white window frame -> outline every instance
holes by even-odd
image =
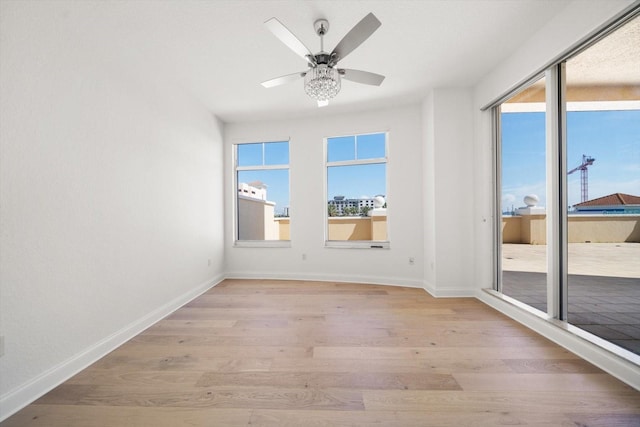
[[[389,131],[379,131],[375,132],[357,133],[340,135],[336,135],[324,138],[323,143],[324,177],[324,237],[325,247],[330,248],[363,249],[390,249],[390,225],[389,216],[387,213],[387,239],[383,241],[373,240],[353,240],[345,241],[329,240],[328,237],[329,218],[327,204],[329,199],[328,188],[328,173],[329,167],[350,166],[372,164],[385,164],[385,201],[389,204]],[[384,134],[385,138],[385,157],[366,159],[357,159],[357,141],[358,137],[377,134]],[[356,159],[330,162],[328,160],[328,139],[341,138],[343,137],[355,137],[355,155]]]
[[[266,248],[291,247],[291,240],[239,240],[239,226],[238,215],[239,211],[238,202],[238,193],[239,189],[238,182],[238,172],[243,171],[270,170],[289,170],[289,180],[288,184],[289,190],[289,199],[291,199],[291,176],[290,171],[291,155],[291,140],[289,138],[277,140],[237,142],[233,144],[233,184],[234,200],[233,204],[234,208],[233,217],[234,247],[262,247]],[[264,152],[265,148],[264,144],[275,143],[281,143],[287,141],[289,152],[289,163],[277,165],[264,165],[265,157]],[[238,146],[247,144],[262,144],[262,165],[238,166]],[[291,221],[291,216],[288,220]]]

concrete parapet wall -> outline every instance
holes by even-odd
[[[362,217],[330,217],[329,219],[328,234],[329,232],[328,240],[338,241],[357,240],[387,241],[387,218],[385,214],[384,216]],[[275,218],[274,220],[278,225],[280,240],[290,240],[290,218]]]
[[[640,215],[577,215],[569,217],[568,238],[571,243],[589,242],[596,243],[640,242]]]
[[[582,243],[586,242],[601,243],[640,242],[640,215],[569,215],[568,220],[568,243]],[[503,243],[546,244],[546,215],[529,215],[525,216],[502,217],[502,229]]]
[[[522,221],[522,217],[518,216],[502,216],[502,239],[503,243],[522,243],[521,227]]]
[[[274,222],[275,221],[278,225],[279,235],[279,240],[290,240],[290,219],[287,217],[284,217],[280,218],[275,218]]]

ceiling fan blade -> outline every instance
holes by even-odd
[[[324,107],[329,105],[329,101],[327,100],[318,100],[317,103],[318,107]]]
[[[301,57],[309,62],[312,62],[313,55],[307,47],[286,27],[274,17],[266,21],[265,24],[270,31],[288,47]]]
[[[353,81],[359,83],[371,85],[380,86],[385,78],[385,76],[369,72],[357,70],[347,69],[338,69],[339,73],[341,74],[342,78]]]
[[[349,31],[333,50],[332,55],[335,54],[336,58],[335,62],[337,62],[345,57],[355,49],[374,33],[381,24],[381,22],[371,13],[369,13]]]
[[[288,83],[296,80],[305,76],[307,72],[298,72],[287,75],[281,76],[280,77],[265,81],[261,83],[265,88],[269,88],[280,85]]]

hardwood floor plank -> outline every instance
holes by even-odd
[[[85,370],[68,380],[65,384],[82,384],[89,385],[96,384],[112,386],[130,386],[130,385],[155,387],[186,385],[194,386],[199,381],[203,374],[203,371],[172,371],[126,370],[119,369],[116,373],[112,370],[103,370],[94,368]]]
[[[482,359],[518,359],[541,358],[558,359],[565,358],[572,359],[577,358],[574,354],[557,346],[549,347],[505,347],[501,348],[469,347],[439,347],[435,345],[431,347],[403,347],[399,348],[389,347],[313,347],[313,358],[336,359],[383,359],[387,358],[396,359],[442,359],[446,358],[459,359],[471,359],[475,357]]]
[[[311,409],[364,410],[362,395],[361,391],[335,389],[327,390],[296,388],[225,386],[221,387],[139,387],[131,386],[127,387],[107,386],[88,387],[83,385],[64,384],[41,398],[35,404],[115,406],[194,408],[216,408]]]
[[[446,393],[434,391],[389,391],[367,390],[363,391],[365,406],[367,410],[416,411],[414,410],[441,412],[480,412],[484,411],[497,412],[541,412],[561,414],[565,413],[602,414],[640,414],[640,400],[637,391],[619,391],[609,390],[605,392],[580,392],[555,390],[552,394],[548,391],[500,391],[496,392],[478,391],[451,391]]]
[[[129,372],[134,370],[139,371],[180,371],[182,372],[215,370],[221,372],[265,371],[269,370],[274,359],[268,358],[256,359],[252,358],[238,359],[199,357],[188,355],[170,356],[126,355],[122,355],[112,354],[92,365],[89,369],[98,369]]]
[[[568,416],[572,421],[574,426],[603,427],[619,427],[640,426],[640,414],[585,414],[576,413],[572,414],[568,414]]]
[[[413,359],[416,351],[409,347],[396,348],[392,347],[325,347],[313,347],[313,358],[332,359]]]
[[[281,359],[273,361],[270,370],[277,372],[391,372],[440,373],[444,374],[457,373],[513,373],[514,371],[502,361],[498,359],[426,359],[422,360],[410,359],[329,359],[310,358],[312,359]]]
[[[399,372],[395,373],[377,372],[372,373],[336,372],[277,372],[271,371],[266,373],[226,373],[208,372],[203,374],[196,385],[207,387],[223,384],[235,384],[253,387],[262,387],[269,386],[274,387],[293,388],[330,389],[336,388],[347,389],[431,390],[462,390],[453,376],[445,374],[423,373],[411,372],[413,373]]]
[[[470,373],[457,373],[452,375],[465,391],[543,391],[551,389],[557,389],[576,392],[618,390],[633,391],[632,388],[607,374],[524,374],[518,373],[514,374],[492,373],[488,374]]]
[[[393,329],[393,334],[399,336],[409,336],[414,335],[421,336],[425,334],[438,333],[445,335],[449,335],[453,334],[460,335],[472,335],[481,334],[485,336],[522,337],[539,336],[535,332],[519,324],[515,324],[504,321],[459,321],[454,323],[435,320],[430,320],[428,324],[423,325],[418,328],[409,328],[405,329],[397,328]]]
[[[421,366],[420,361],[401,359],[327,359],[309,358],[307,359],[274,360],[271,365],[270,371],[277,372],[375,372],[414,372],[418,373],[427,371]]]
[[[218,346],[214,345],[206,346],[191,346],[182,344],[175,346],[168,346],[130,341],[122,347],[111,353],[118,356],[122,355],[145,356],[159,356],[169,358],[173,357],[216,358],[229,358],[233,359],[252,358],[296,358],[311,357],[312,353],[312,348],[308,347],[292,346],[255,346],[248,350],[246,346]]]
[[[461,373],[472,373],[476,374],[485,373],[513,373],[512,369],[500,359],[484,359],[480,358],[466,359],[459,358],[453,359],[447,358],[445,359],[421,359],[417,361],[421,369],[431,372],[448,373],[454,374]]]
[[[42,427],[65,426],[100,427],[185,427],[218,425],[223,426],[249,426],[253,410],[241,409],[192,408],[127,407],[117,406],[39,405],[30,406],[2,423],[2,427]]]
[[[601,369],[590,363],[582,359],[575,359],[571,360],[565,359],[506,359],[503,361],[517,373],[572,373],[604,373]]]
[[[458,413],[427,411],[313,411],[305,410],[259,410],[254,411],[251,421],[251,426],[272,427],[351,427],[355,426],[364,427],[396,426],[405,427],[490,427],[509,426],[556,427],[561,426],[576,427],[569,416],[562,414],[494,412],[464,412]],[[592,424],[581,424],[586,427]],[[624,424],[628,427],[634,424]]]

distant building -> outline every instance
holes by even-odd
[[[640,196],[636,196],[622,193],[616,193],[580,203],[573,206],[575,214],[640,214]]]
[[[345,196],[335,196],[333,199],[328,201],[328,204],[335,206],[337,215],[344,215],[344,209],[349,207],[354,208],[360,210],[365,207],[372,209],[374,208],[374,203],[375,197],[370,197],[354,198],[346,199]]]
[[[259,181],[248,183],[238,183],[238,195],[260,200],[267,200],[267,189],[266,185]]]

